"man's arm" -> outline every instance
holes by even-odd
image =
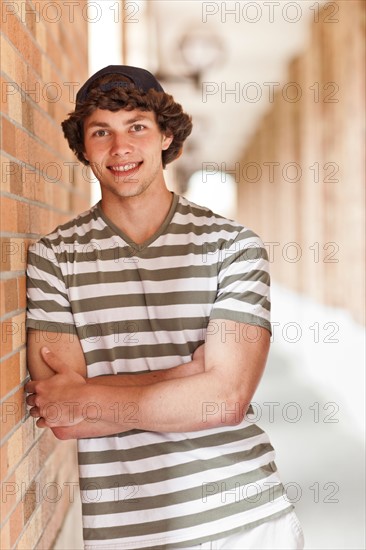
[[[86,379],[87,383],[94,385],[127,386],[138,386],[154,384],[166,380],[171,380],[196,374],[204,371],[204,346],[202,343],[195,351],[192,356],[192,361],[171,368],[141,373],[139,374],[132,374],[102,375]]]
[[[205,372],[182,378],[160,381],[154,384],[128,387],[86,384],[84,379],[80,375],[78,381],[71,383],[65,368],[56,356],[57,365],[53,365],[58,374],[51,379],[46,381],[28,383],[26,389],[33,395],[28,398],[28,404],[35,405],[33,414],[40,417],[50,403],[57,403],[60,413],[56,422],[41,418],[38,425],[42,427],[72,426],[71,437],[91,437],[82,412],[87,410],[88,404],[95,403],[100,416],[93,426],[93,435],[103,435],[103,422],[115,427],[114,433],[135,429],[164,432],[192,431],[219,426],[238,424],[243,418],[264,370],[269,347],[270,333],[264,328],[226,320],[214,320],[209,325],[205,347]],[[72,422],[70,422],[70,410],[66,403],[76,403]],[[132,407],[127,415],[126,412],[128,406]],[[101,433],[97,433],[99,422]]]
[[[55,333],[30,329],[29,328],[27,338],[27,364],[32,380],[41,380],[49,378],[55,374],[53,370],[44,360],[41,353],[41,348],[46,347],[52,352],[64,363],[68,365],[70,371],[75,371],[85,378],[87,383],[93,385],[130,386],[149,385],[158,382],[192,375],[204,371],[204,358],[203,345],[199,346],[195,351],[192,357],[192,361],[185,363],[169,369],[165,369],[137,374],[119,374],[103,375],[86,379],[86,365],[84,356],[80,342],[77,336],[63,333]]]
[[[90,385],[122,386],[126,387],[153,384],[161,381],[193,375],[204,370],[203,344],[195,350],[191,361],[170,369],[166,369],[138,374],[105,375],[86,379],[86,363],[80,342],[77,336],[73,334],[57,333],[29,329],[27,336],[27,364],[32,380],[45,380],[54,376],[55,372],[44,359],[41,349],[47,347],[55,359],[66,367],[64,372],[77,375],[75,383],[80,383],[80,376]],[[97,426],[91,417],[78,424],[65,428],[51,427],[57,438],[64,439],[83,437],[91,437],[105,435],[111,435],[119,432],[118,426],[114,420],[112,423],[99,420]],[[31,410],[32,416],[39,416],[37,411]],[[73,413],[73,406],[69,405],[70,417]],[[29,396],[26,401],[32,404],[34,400]],[[129,429],[134,429],[133,418]],[[43,428],[41,419],[37,424]]]

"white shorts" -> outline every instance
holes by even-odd
[[[276,519],[270,520],[251,529],[223,538],[192,547],[192,550],[292,550],[302,550],[304,547],[304,537],[301,525],[294,511],[292,511]]]

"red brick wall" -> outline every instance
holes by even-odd
[[[27,375],[25,359],[25,280],[26,251],[28,244],[75,214],[89,207],[89,183],[87,175],[77,164],[62,135],[60,123],[72,109],[76,86],[87,78],[87,24],[85,16],[85,0],[78,0],[72,9],[61,2],[6,1],[2,2],[1,62],[3,75],[1,82],[2,115],[1,182],[1,362],[1,477],[3,481],[1,504],[1,548],[50,548],[60,527],[69,503],[73,498],[73,484],[76,480],[75,445],[57,441],[49,431],[39,430],[26,411],[23,388]]]
[[[262,168],[262,178],[256,183],[242,179],[239,188],[239,216],[242,222],[250,226],[262,236],[271,253],[273,278],[286,286],[332,306],[348,309],[357,321],[364,323],[365,284],[364,277],[365,253],[364,218],[365,190],[364,182],[365,88],[365,3],[361,0],[348,0],[328,3],[320,10],[319,21],[312,24],[310,41],[305,51],[290,63],[285,80],[277,90],[274,99],[241,159],[242,163],[254,162]],[[298,85],[298,101],[288,101],[296,96],[295,87],[285,90],[286,83]],[[269,178],[268,163],[278,162],[274,169],[274,178]],[[298,178],[295,166],[299,168]]]

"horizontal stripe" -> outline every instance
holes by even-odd
[[[111,539],[123,536],[124,537],[136,536],[142,533],[147,534],[165,533],[186,527],[201,525],[234,515],[236,513],[245,511],[256,507],[256,503],[249,500],[227,504],[208,512],[202,512],[188,515],[172,517],[158,521],[147,522],[138,524],[120,525],[113,527],[90,529],[83,530],[85,540],[100,540]],[[273,488],[268,489],[261,494],[264,503],[270,502],[274,499],[282,496],[283,491],[283,487],[280,485]]]
[[[262,443],[269,442],[268,435],[257,425],[245,418],[241,421],[239,425],[231,426],[218,426],[215,428],[196,430],[192,432],[174,432],[170,433],[156,432],[149,432],[142,430],[134,430],[115,435],[96,438],[84,439],[79,441],[79,448],[80,452],[91,452],[116,448],[118,444],[124,448],[130,448],[148,446],[157,443],[165,443],[169,441],[175,442],[184,441],[188,439],[194,439],[198,437],[204,437],[208,435],[213,436],[216,434],[221,434],[239,431],[249,427],[255,426],[255,432],[253,432],[253,437],[262,436],[263,438]],[[118,442],[114,441],[117,437]]]
[[[74,313],[93,311],[100,310],[105,310],[109,308],[132,308],[138,306],[142,307],[147,306],[153,306],[185,304],[187,297],[187,293],[183,292],[158,293],[142,294],[117,295],[111,296],[91,297],[76,301],[71,301],[71,306]],[[212,303],[216,296],[216,291],[191,291],[192,301],[195,304],[201,304]]]
[[[63,323],[60,321],[51,321],[37,320],[37,318],[27,318],[26,323],[27,329],[31,329],[44,332],[49,332],[53,333],[77,335],[77,329],[73,324]],[[63,318],[65,317],[64,312],[61,317]]]
[[[131,484],[138,485],[145,483],[155,483],[159,481],[175,479],[211,469],[221,468],[227,466],[229,462],[234,463],[246,460],[251,460],[268,452],[273,449],[267,445],[260,444],[248,450],[227,454],[204,461],[198,460],[194,460],[188,463],[169,467],[165,467],[153,470],[149,472],[144,472],[129,474],[122,474],[107,476],[103,478],[98,478],[97,485],[99,489],[123,486],[127,486]],[[80,486],[81,490],[85,489],[93,482],[95,482],[95,478],[80,478]],[[123,461],[123,452],[121,449],[121,456]]]
[[[53,247],[49,249],[41,248],[36,254],[32,248],[32,253],[29,261],[34,265],[40,265],[42,260],[56,261],[60,264],[73,263],[88,263],[96,261],[122,263],[136,256],[137,261],[141,258],[145,260],[156,260],[160,258],[179,257],[191,254],[205,262],[224,261],[230,254],[236,259],[251,262],[261,259],[267,259],[267,251],[256,242],[244,239],[240,241],[228,241],[219,234],[212,235],[212,241],[201,242],[188,233],[181,240],[173,245],[163,242],[139,252],[127,245],[119,246],[111,246],[110,240],[107,248],[102,248],[98,243],[86,245],[71,245],[65,248]]]
[[[264,308],[270,312],[270,305],[269,301],[259,294],[255,292],[244,292],[240,293],[236,292],[226,292],[223,296],[219,295],[215,302],[220,308],[220,302],[230,300],[230,299],[239,301],[243,301],[253,305],[260,304],[262,308]]]
[[[213,483],[198,480],[197,486],[175,491],[167,495],[157,493],[148,497],[142,495],[138,485],[123,487],[124,491],[114,487],[110,493],[111,500],[103,502],[83,502],[83,515],[87,516],[83,525],[103,527],[112,524],[143,521],[144,511],[150,510],[149,515],[150,520],[156,521],[164,518],[165,514],[176,515],[180,511],[196,512],[213,510],[223,503],[250,499],[259,503],[261,499],[261,494],[270,487],[274,488],[279,483],[270,466],[264,466],[243,475],[236,475],[230,478],[219,478]]]
[[[124,450],[124,460],[127,461],[141,460],[147,458],[155,457],[172,453],[190,452],[194,449],[214,447],[219,444],[224,445],[229,443],[241,441],[264,433],[256,424],[251,424],[244,428],[227,431],[220,430],[216,433],[195,437],[191,435],[187,438],[176,441],[167,441],[155,444],[151,443],[132,448],[129,447]],[[79,453],[79,465],[87,464],[113,462],[119,458],[120,449],[116,450],[98,451],[97,456],[93,453]]]

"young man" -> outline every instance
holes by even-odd
[[[109,66],[92,76],[77,93],[75,110],[63,124],[64,134],[80,161],[89,165],[101,184],[102,201],[67,224],[61,226],[30,248],[28,275],[28,364],[32,379],[26,387],[31,412],[40,427],[49,427],[59,439],[78,438],[85,548],[89,549],[258,548],[303,548],[301,528],[281,485],[274,461],[274,452],[266,434],[250,420],[250,402],[265,366],[270,340],[268,259],[261,240],[252,231],[170,192],[165,185],[163,167],[178,157],[192,126],[189,118],[148,71],[126,66]]]

